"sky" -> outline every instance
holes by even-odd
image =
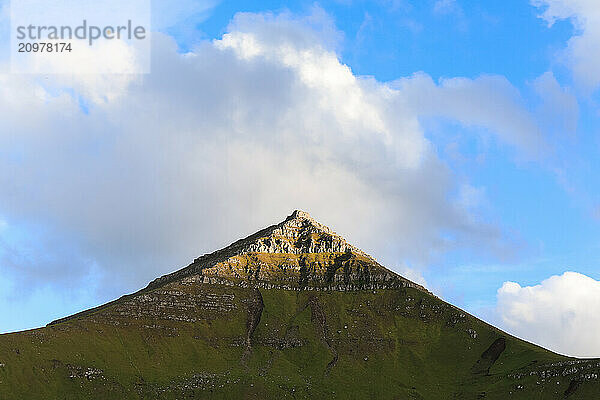
[[[7,1],[0,0],[0,333],[29,329],[141,288],[156,277],[186,265],[193,259],[285,218],[293,209],[304,209],[393,270],[428,287],[433,293],[510,333],[564,354],[600,358],[600,341],[593,335],[600,327],[596,304],[600,305],[600,143],[598,132],[600,105],[600,6],[593,0],[553,0],[470,2],[457,0],[323,1],[153,1],[150,74],[10,74],[7,40],[10,21]],[[118,54],[126,64],[132,55]]]

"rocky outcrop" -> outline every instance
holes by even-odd
[[[317,297],[311,296],[309,300],[309,303],[311,311],[311,320],[315,326],[318,336],[331,353],[333,357],[326,366],[325,375],[329,374],[332,368],[336,365],[339,358],[338,352],[331,342],[329,332],[326,315]]]
[[[187,267],[173,273],[160,277],[149,284],[148,289],[158,288],[167,283],[191,277],[196,281],[209,282],[220,282],[227,280],[244,286],[250,284],[254,286],[266,288],[322,290],[351,290],[413,287],[422,290],[426,289],[396,274],[377,263],[373,258],[352,245],[329,228],[312,219],[308,213],[296,210],[282,222],[262,230],[225,248],[198,258]]]
[[[237,245],[240,254],[253,253],[286,253],[293,254],[316,253],[344,253],[349,251],[365,255],[363,252],[347,243],[342,237],[338,235],[326,226],[319,223],[312,219],[308,213],[302,211],[296,210],[284,221],[268,230],[265,236],[257,238],[254,240],[237,242],[231,246]]]
[[[252,295],[249,300],[247,306],[248,311],[246,331],[246,348],[241,360],[244,362],[250,355],[252,351],[253,340],[253,336],[261,320],[264,304],[262,296],[259,289],[255,288]]]

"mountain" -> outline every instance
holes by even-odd
[[[197,258],[189,266],[152,281],[146,288],[106,304],[50,323],[43,328],[0,336],[0,399],[371,399],[600,399],[600,360],[567,358],[511,336],[439,299],[423,287],[391,271],[304,212],[295,210],[285,221],[262,230],[223,249]]]

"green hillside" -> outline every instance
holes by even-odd
[[[440,300],[421,287],[394,274],[357,249],[337,243],[341,238],[305,216],[292,216],[283,222],[211,255],[204,256],[182,270],[162,278],[137,293],[39,329],[0,336],[0,399],[305,399],[551,399],[556,398],[591,399],[600,397],[600,360],[580,360],[564,357],[513,337]],[[285,253],[274,247],[257,253],[254,244],[280,234],[281,226],[295,248]],[[311,242],[306,242],[306,230],[310,231]]]

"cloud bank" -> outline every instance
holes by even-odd
[[[147,76],[123,75],[24,76],[0,74],[0,186],[0,214],[10,227],[1,234],[12,245],[0,267],[7,276],[28,281],[27,287],[51,285],[74,287],[92,274],[101,298],[105,299],[141,286],[158,275],[178,268],[203,252],[212,251],[283,217],[296,207],[306,210],[391,267],[403,272],[406,264],[421,266],[448,249],[460,247],[486,252],[504,245],[500,229],[484,222],[464,200],[465,184],[458,185],[448,167],[438,157],[435,148],[427,138],[418,119],[423,115],[440,115],[463,123],[481,125],[496,133],[501,140],[525,151],[542,140],[507,80],[491,77],[450,80],[437,84],[423,73],[399,83],[381,83],[372,78],[356,76],[337,56],[338,34],[329,16],[318,10],[305,18],[284,14],[237,14],[222,39],[202,42],[183,55],[172,38],[154,33],[152,74]],[[10,232],[25,230],[51,233],[53,242],[20,239]],[[59,256],[59,262],[45,263],[48,249],[73,249]],[[506,108],[500,117],[491,112],[496,107]],[[18,263],[26,253],[28,263]]]
[[[497,308],[503,324],[511,333],[563,354],[582,357],[600,357],[600,342],[597,337],[600,326],[600,316],[597,311],[600,306],[600,282],[580,273],[566,271],[563,275],[551,277],[543,281],[539,285],[522,287],[516,282],[505,282],[498,292],[498,303]]]

